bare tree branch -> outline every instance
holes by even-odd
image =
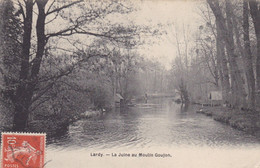
[[[85,1],[83,0],[79,0],[74,2],[73,2],[67,5],[65,5],[59,8],[57,8],[53,10],[46,13],[46,15],[49,15],[53,13],[58,12],[64,9],[74,5],[78,3]]]
[[[46,25],[52,22],[53,21],[58,17],[59,13],[57,12],[54,18],[53,18],[44,24]]]
[[[48,97],[44,99],[35,105],[34,104],[33,109],[32,107],[30,111],[33,111],[37,109],[40,105],[49,100],[50,100],[51,97]]]
[[[58,80],[62,77],[65,76],[70,75],[68,74],[72,73],[76,66],[79,66],[80,64],[85,62],[92,57],[107,57],[112,53],[107,53],[109,54],[92,54],[80,60],[76,63],[68,67],[59,74],[45,79],[44,80],[40,80],[37,82],[42,82],[51,81],[46,87],[35,96],[33,98],[31,102],[31,104],[36,101],[44,95],[57,81]]]
[[[53,0],[46,12],[46,13],[50,13],[49,12],[51,8],[54,4],[56,1],[57,0]]]

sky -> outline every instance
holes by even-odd
[[[182,27],[189,27],[186,32],[191,35],[197,31],[200,24],[199,7],[205,2],[201,1],[184,1],[164,0],[158,1],[160,0],[145,0],[138,3],[139,10],[133,13],[130,16],[135,22],[140,24],[151,25],[162,24],[167,34],[164,34],[159,38],[154,39],[157,43],[151,46],[149,45],[144,45],[140,51],[141,55],[145,57],[150,58],[157,60],[168,69],[170,69],[172,60],[176,57],[177,51],[175,41],[175,31],[176,29],[180,40],[183,35]]]
[[[142,56],[149,59],[156,60],[166,67],[166,69],[170,69],[172,61],[176,56],[177,52],[175,35],[177,34],[180,41],[183,36],[183,32],[182,30],[183,26],[186,28],[187,32],[190,36],[197,31],[200,24],[199,7],[205,2],[201,0],[149,0],[132,0],[133,4],[138,10],[126,15],[111,15],[109,20],[116,23],[119,22],[123,23],[132,22],[138,25],[144,25],[156,28],[156,26],[159,24],[163,26],[159,29],[165,33],[160,36],[150,37],[154,44],[152,45],[148,43],[140,46],[137,52]],[[67,26],[64,22],[57,20],[55,26],[55,22],[51,24],[51,29],[61,29],[62,25],[66,27]],[[83,41],[86,41],[84,36],[81,35],[79,38]],[[87,37],[88,40],[91,37]],[[72,12],[75,13],[75,10]]]
[[[155,27],[159,24],[163,26],[159,29],[165,33],[160,36],[151,37],[151,40],[155,43],[152,45],[148,43],[143,45],[138,48],[138,53],[144,57],[149,59],[156,60],[166,67],[166,69],[170,69],[172,61],[176,56],[177,52],[175,35],[177,31],[178,38],[182,41],[183,33],[182,29],[184,25],[188,35],[192,36],[196,32],[197,32],[200,25],[199,7],[205,2],[202,0],[138,0],[131,0],[138,10],[124,16],[120,16],[112,15],[110,19],[115,22],[132,22],[138,25],[144,25],[152,27]],[[61,29],[62,25],[66,27],[67,25],[61,20],[56,19],[56,22],[49,25],[46,31],[53,31],[55,32],[57,28]],[[86,41],[86,37],[81,36],[82,41]],[[64,46],[66,45],[60,42],[60,45]],[[72,12],[75,13],[75,10]],[[90,37],[87,37],[88,40]]]

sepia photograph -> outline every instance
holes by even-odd
[[[0,0],[0,127],[1,137],[0,168],[156,168],[260,168],[260,0],[255,0]]]

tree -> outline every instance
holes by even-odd
[[[129,27],[124,27],[120,25],[109,25],[105,28],[89,29],[88,25],[95,23],[100,23],[99,21],[103,19],[107,15],[114,13],[124,13],[127,11],[131,11],[131,9],[125,8],[119,1],[104,2],[100,2],[93,5],[89,6],[82,0],[70,2],[60,2],[44,0],[39,1],[25,0],[24,3],[18,1],[19,13],[22,17],[23,29],[21,49],[21,64],[18,71],[19,77],[15,91],[13,102],[15,111],[13,125],[13,129],[16,131],[23,131],[26,127],[32,104],[36,102],[40,98],[50,89],[51,89],[58,79],[71,73],[76,66],[78,66],[89,59],[90,57],[99,56],[99,54],[91,52],[88,52],[78,49],[82,52],[72,54],[74,58],[72,62],[67,66],[60,70],[57,74],[43,78],[40,77],[43,60],[48,52],[46,47],[50,39],[57,37],[67,37],[79,34],[106,39],[119,43],[123,43],[125,45],[135,45],[135,43],[130,43],[137,33],[137,29]],[[47,25],[49,26],[57,18],[66,20],[67,26],[63,27],[59,30],[47,30]],[[69,9],[75,9],[75,7],[81,9],[81,14],[68,15],[62,11]],[[44,81],[46,84],[43,88],[39,89],[40,83]],[[34,13],[37,13],[36,17],[36,26],[33,22]],[[36,43],[34,42],[33,35],[35,29],[36,35]],[[34,11],[35,4],[37,7],[37,11]],[[68,10],[72,13],[74,11]]]
[[[16,16],[15,15],[15,9],[14,9],[12,1],[8,0],[4,0],[1,4],[1,17],[2,21],[1,26],[2,24],[1,33],[1,40],[0,44],[1,48],[1,64],[0,71],[3,77],[4,81],[4,85],[2,89],[1,89],[4,99],[5,102],[12,100],[14,97],[15,85],[18,79],[19,74],[17,72],[17,68],[19,68],[20,61],[21,43],[21,36],[22,32],[20,19]]]
[[[234,27],[233,29],[232,14],[232,7],[229,1],[225,1],[225,5],[226,9],[225,14],[226,12],[226,19],[225,19],[220,7],[219,3],[220,2],[216,1],[209,0],[207,1],[213,12],[217,21],[220,24],[222,37],[224,38],[225,42],[226,49],[228,57],[228,61],[230,66],[231,88],[231,105],[235,107],[244,107],[245,105],[245,91],[243,85],[243,79],[241,75],[241,72],[238,66],[237,61],[237,56],[235,53],[235,46],[234,42],[233,33]]]
[[[188,104],[190,100],[189,99],[188,89],[187,86],[189,81],[188,80],[186,71],[185,71],[181,57],[179,56],[180,57],[176,57],[174,61],[173,66],[171,70],[172,77],[174,78],[173,84],[176,90],[177,90],[183,104]]]
[[[239,106],[244,108],[245,106],[245,96],[246,94],[243,85],[244,82],[242,77],[241,75],[241,71],[238,66],[237,59],[238,56],[236,55],[235,50],[234,38],[234,34],[233,30],[234,30],[232,19],[233,14],[233,10],[230,2],[226,0],[225,2],[226,6],[226,10],[227,28],[227,42],[226,40],[227,53],[229,57],[230,70],[231,74],[231,86],[232,98],[234,95],[234,99],[230,99],[232,100],[232,105],[235,107],[239,107]]]
[[[249,1],[250,11],[249,9],[252,18],[255,31],[256,38],[257,44],[256,61],[256,81],[257,85],[256,89],[258,97],[257,99],[258,103],[260,99],[260,66],[260,9],[259,2],[255,0],[251,0]]]
[[[251,109],[255,109],[255,81],[252,58],[252,54],[251,50],[249,34],[249,14],[248,3],[249,2],[245,1],[243,3],[243,31],[244,45],[244,49],[245,53],[241,53],[244,59],[246,75],[248,85],[249,101],[249,108]],[[241,47],[239,46],[241,49],[242,47],[241,45]]]
[[[181,49],[181,44],[177,31],[177,26],[175,30],[176,47],[177,45],[178,56],[175,60],[176,69],[175,69],[173,73],[175,77],[175,82],[177,82],[175,85],[175,87],[178,91],[179,93],[183,104],[185,104],[189,103],[189,99],[188,86],[189,85],[188,76],[189,69],[188,62],[188,48],[187,31],[185,31],[185,29],[184,24],[182,28],[183,32],[184,51],[183,53],[185,54],[182,54]],[[184,57],[184,60],[181,58]]]
[[[224,102],[227,102],[228,100],[230,90],[229,73],[227,62],[228,62],[226,57],[225,50],[225,44],[222,35],[223,35],[221,32],[221,28],[219,20],[216,20],[216,25],[217,33],[216,38],[217,56],[221,66],[219,67],[219,71],[221,78],[222,93]]]

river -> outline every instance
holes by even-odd
[[[88,119],[83,119],[73,123],[65,134],[59,137],[49,138],[47,146],[47,167],[147,167],[219,167],[251,167],[260,168],[260,141],[255,137],[234,129],[227,125],[218,122],[209,117],[197,113],[193,105],[185,109],[168,98],[166,99],[154,99],[150,100],[146,103],[141,103],[126,109],[118,109],[105,113],[99,117]],[[123,158],[117,157],[112,157],[113,154],[125,153],[130,154],[137,153],[152,154],[153,157],[136,158],[130,157]],[[169,157],[162,158],[158,157],[154,157],[155,153],[164,154],[168,154]],[[96,153],[103,154],[103,157],[92,155]]]

